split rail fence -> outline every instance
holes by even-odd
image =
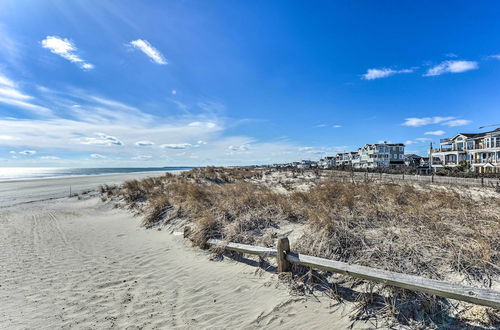
[[[461,285],[410,275],[336,261],[291,252],[288,238],[284,237],[278,239],[277,249],[234,243],[229,243],[221,240],[213,239],[209,240],[207,244],[238,252],[262,256],[277,257],[278,272],[290,272],[292,264],[297,264],[335,273],[339,273],[362,279],[381,283],[410,290],[422,292],[442,297],[500,309],[500,292],[487,289]]]

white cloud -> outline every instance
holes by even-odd
[[[90,157],[96,159],[103,159],[107,158],[106,156],[99,154],[93,153],[95,154],[91,154]]]
[[[397,74],[408,73],[412,73],[414,69],[393,70],[394,69],[384,68],[377,69],[375,68],[371,68],[373,69],[368,69],[366,73],[362,75],[362,79],[367,80],[372,80],[377,79],[384,78]]]
[[[410,140],[408,140],[404,142],[405,145],[409,145],[414,144],[417,142]]]
[[[42,160],[59,160],[60,158],[56,156],[43,156],[39,158]]]
[[[228,148],[229,150],[234,151],[245,151],[249,150],[249,146],[247,145],[242,145],[236,146],[230,145]]]
[[[431,138],[427,138],[423,137],[425,138],[417,138],[414,140],[421,142],[429,142],[433,140]]]
[[[13,137],[15,136],[5,135],[0,135],[0,141],[6,141],[19,140],[19,138]]]
[[[35,150],[22,150],[24,151],[20,151],[19,154],[27,156],[29,156],[33,155],[37,153]]]
[[[10,154],[16,154],[16,151],[9,151]]]
[[[42,47],[49,50],[53,53],[62,57],[71,62],[79,64],[81,68],[86,70],[91,69],[94,67],[92,64],[88,63],[76,54],[77,49],[73,42],[65,38],[61,38],[57,36],[48,36],[43,40],[41,41]]]
[[[435,131],[430,131],[423,133],[426,135],[431,135],[440,136],[445,134],[446,132],[442,130],[437,130]]]
[[[88,70],[93,69],[95,66],[93,64],[87,63],[85,63],[81,65],[82,68]]]
[[[17,89],[17,84],[13,81],[4,75],[0,75],[0,103],[8,104],[13,106],[35,112],[38,114],[46,115],[51,113],[51,109],[32,103],[26,101],[34,98],[33,97],[25,94]]]
[[[135,145],[141,147],[145,147],[154,145],[154,142],[150,141],[139,141],[135,142]]]
[[[197,122],[192,122],[188,124],[188,126],[193,127],[198,127],[215,128],[217,125],[215,123],[211,122],[203,122],[195,121]]]
[[[314,127],[319,128],[323,128],[329,126],[325,124],[319,124]]]
[[[500,54],[494,54],[496,55],[492,55],[488,56],[488,58],[500,60]]]
[[[134,160],[147,160],[152,158],[152,156],[150,155],[139,155],[131,158]]]
[[[299,147],[298,150],[301,151],[310,151],[314,149],[314,148],[310,146],[305,146],[307,147]]]
[[[2,85],[11,87],[15,87],[17,85],[14,82],[5,76],[0,74],[0,85]]]
[[[476,61],[454,60],[447,60],[449,61],[444,61],[437,65],[427,70],[424,76],[436,76],[441,75],[447,73],[459,73],[468,71],[478,69],[478,64]]]
[[[463,126],[470,124],[471,122],[470,120],[458,119],[454,120],[451,120],[447,122],[446,122],[442,124],[450,127]]]
[[[91,145],[102,146],[123,146],[123,142],[118,139],[119,138],[102,133],[96,133],[97,137],[98,138],[90,137],[81,138],[80,141],[81,144]]]
[[[334,125],[331,127],[336,128],[340,128],[343,126],[339,125]]]
[[[129,44],[136,48],[140,50],[145,54],[153,61],[158,64],[163,65],[167,64],[167,62],[163,55],[146,40],[140,39],[136,39],[138,40],[131,41]]]
[[[416,118],[414,117],[410,118],[406,118],[404,123],[402,124],[403,126],[418,127],[431,124],[436,124],[440,123],[454,119],[454,117],[441,117],[438,116],[434,117],[430,117]]]
[[[16,89],[12,88],[4,87],[0,87],[0,95],[8,98],[21,99],[25,99],[23,100],[30,99],[33,97],[26,95]]]
[[[143,155],[145,148],[140,149],[134,144],[145,139],[156,142],[168,140],[167,146],[180,146],[185,149],[178,150],[158,147],[150,160],[143,160],[154,166],[165,166],[166,163],[174,165],[236,165],[283,162],[288,162],[301,158],[304,154],[298,151],[298,146],[286,139],[270,142],[257,142],[250,136],[227,136],[224,114],[210,113],[161,116],[152,115],[138,107],[95,95],[85,90],[76,90],[56,91],[43,88],[40,92],[40,101],[52,104],[54,108],[52,116],[29,118],[20,118],[4,117],[0,118],[1,135],[13,137],[1,141],[1,145],[17,151],[27,149],[36,150],[43,155],[50,154],[51,150],[57,150],[61,163],[70,166],[92,166],[92,161],[105,161],[107,166],[136,166],[142,159],[132,159]],[[30,158],[12,153],[19,158],[15,162],[12,159],[10,164],[23,167]],[[97,152],[104,154],[107,159],[97,156]],[[72,155],[89,155],[84,159]],[[234,151],[227,148],[233,146]],[[31,158],[34,162],[39,158]],[[65,157],[66,153],[73,156]]]
[[[21,108],[36,112],[39,114],[50,114],[51,110],[45,107],[34,104],[19,100],[9,98],[1,97],[0,98],[0,103],[2,103],[12,105]]]
[[[180,150],[183,149],[187,149],[191,147],[192,145],[188,143],[182,143],[178,144],[164,144],[160,145],[160,148],[165,149],[176,149]]]

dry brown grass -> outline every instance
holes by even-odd
[[[266,183],[262,178],[270,176],[270,171],[248,168],[207,168],[188,171],[176,176],[170,175],[138,181],[129,181],[119,188],[103,189],[103,198],[120,199],[130,208],[145,214],[144,224],[149,227],[177,218],[190,222],[192,227],[190,239],[202,248],[211,237],[249,244],[274,245],[273,237],[277,228],[289,222],[304,224],[304,233],[293,247],[294,251],[316,256],[437,279],[453,279],[488,288],[500,279],[500,198],[487,198],[477,201],[465,192],[402,184],[374,182],[343,182],[331,177],[318,181],[307,191],[296,190],[290,182],[281,185],[289,190],[286,194],[275,191],[281,180]],[[448,302],[431,296],[383,286],[379,286],[377,299],[359,297],[357,318],[376,315],[383,315],[404,324],[416,323],[425,326],[440,326],[448,322],[453,309]],[[499,314],[488,309],[486,315],[492,315],[487,324],[492,325]],[[300,185],[302,172],[287,174]],[[360,285],[361,281],[350,280],[349,285]]]

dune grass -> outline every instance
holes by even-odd
[[[105,187],[102,191],[104,199],[120,200],[128,207],[144,215],[144,226],[151,227],[164,224],[173,219],[182,219],[190,223],[192,229],[189,237],[196,246],[204,247],[208,239],[217,238],[240,243],[273,246],[280,227],[292,223],[303,226],[303,234],[293,246],[293,250],[310,255],[436,279],[452,279],[487,288],[500,280],[500,197],[474,199],[469,192],[451,188],[441,189],[413,184],[368,181],[344,182],[332,176],[321,177],[316,175],[308,189],[297,189],[303,181],[304,173],[298,172],[277,176],[268,170],[260,170],[249,168],[208,168],[188,171],[176,176],[170,175],[125,183],[122,187]],[[454,308],[447,300],[379,285],[375,291],[370,284],[370,295],[364,294],[358,297],[359,310],[356,318],[370,317],[374,314],[383,314],[388,319],[404,324],[437,327],[450,323]],[[499,312],[484,308],[483,316],[474,320],[489,326],[498,321]],[[343,279],[349,286],[359,286],[366,282]],[[284,187],[285,192],[278,190],[278,186]]]

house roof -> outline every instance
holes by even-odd
[[[457,137],[460,136],[464,136],[468,138],[477,138],[487,136],[485,135],[497,132],[500,132],[500,128],[497,128],[497,129],[490,131],[478,133],[458,133],[451,138],[447,139],[442,139],[442,142],[444,142],[444,140],[449,140],[449,141],[453,140]]]
[[[405,154],[404,156],[407,158],[423,158],[423,156],[421,156],[414,154]]]

